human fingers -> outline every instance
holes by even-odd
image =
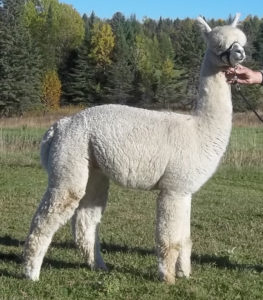
[[[225,74],[227,75],[231,75],[235,74],[235,69],[231,67],[227,69],[226,68]]]
[[[239,65],[234,69],[236,74],[242,74],[247,73],[251,70],[246,67],[241,65]]]

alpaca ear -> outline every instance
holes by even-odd
[[[238,23],[240,17],[240,13],[236,13],[235,17],[231,25],[232,27],[236,27]]]
[[[197,16],[197,21],[200,28],[205,38],[206,38],[208,33],[212,31],[211,27],[210,27],[204,19],[200,16],[198,18]]]

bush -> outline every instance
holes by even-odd
[[[58,74],[55,70],[49,70],[45,72],[42,85],[43,89],[42,100],[45,106],[48,110],[55,110],[59,108],[60,107],[61,89],[61,83]]]

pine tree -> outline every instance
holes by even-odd
[[[258,17],[256,17],[248,16],[242,23],[242,29],[246,35],[247,37],[246,52],[246,56],[250,59],[254,59],[257,57],[254,57],[256,53],[256,49],[257,45],[256,46],[259,31],[260,29],[260,21]]]
[[[118,12],[113,17],[110,23],[115,37],[115,43],[114,48],[112,52],[112,63],[107,67],[106,72],[106,85],[104,89],[103,88],[103,93],[108,102],[113,103],[117,103],[126,104],[130,102],[132,98],[132,85],[134,78],[134,67],[132,63],[132,50],[128,42],[128,36],[130,32],[126,22],[125,18],[122,14]]]
[[[85,25],[85,37],[81,45],[70,53],[63,68],[62,67],[60,71],[60,75],[62,80],[62,104],[71,104],[76,105],[80,104],[85,106],[93,104],[97,99],[97,91],[98,89],[96,79],[96,63],[90,58],[91,44],[92,31],[94,23],[97,19],[97,18],[93,12],[89,18],[86,14],[82,17]]]
[[[40,84],[41,77],[39,69],[41,64],[41,59],[28,31],[24,26],[22,18],[22,14],[24,5],[24,1],[20,0],[4,0],[0,2],[1,9],[0,12],[0,93],[0,114],[3,115],[22,114],[24,111],[41,105],[40,96],[41,93]]]
[[[103,90],[103,93],[107,102],[109,103],[128,104],[132,101],[132,85],[134,78],[134,74],[132,68],[124,57],[121,57],[120,59],[112,63],[108,68],[106,73],[107,79],[106,85]]]
[[[263,21],[260,22],[259,28],[256,34],[256,39],[255,37],[254,45],[256,52],[253,56],[257,62],[259,62],[261,65],[262,67],[263,57]]]
[[[171,36],[174,51],[175,55],[175,63],[176,67],[180,72],[180,81],[184,83],[178,82],[179,86],[181,85],[181,89],[178,90],[178,98],[181,98],[181,108],[192,108],[195,104],[196,98],[197,98],[199,78],[199,72],[202,59],[203,55],[205,51],[205,45],[199,31],[195,21],[188,18],[184,20],[174,20],[174,32]]]
[[[63,104],[80,104],[87,105],[91,102],[88,84],[88,78],[89,74],[88,70],[89,66],[88,57],[88,51],[84,43],[79,49],[73,51],[68,59],[67,71],[64,77],[63,86]]]

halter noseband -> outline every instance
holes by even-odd
[[[239,43],[235,41],[235,42],[232,43],[228,49],[223,52],[219,55],[220,58],[224,63],[223,58],[225,55],[227,59],[229,65],[231,66],[230,55],[231,51],[233,48],[234,44],[238,44]]]

